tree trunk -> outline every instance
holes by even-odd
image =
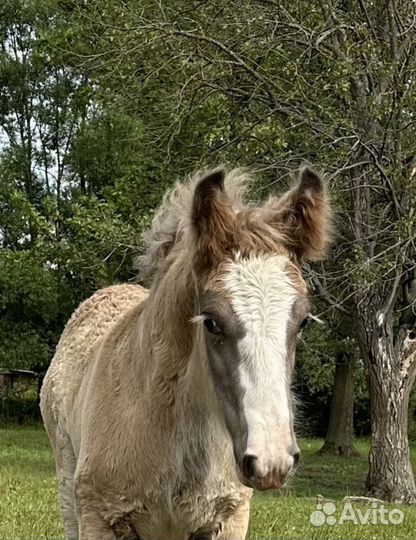
[[[408,416],[409,398],[415,377],[416,351],[416,341],[414,332],[409,331],[399,351],[395,349],[392,336],[392,325],[380,323],[375,331],[367,333],[367,352],[366,357],[371,403],[372,441],[369,457],[369,470],[366,484],[369,495],[388,501],[416,503],[416,487],[410,459],[410,452],[408,440]]]
[[[410,386],[406,381],[396,381],[392,384],[386,381],[372,381],[372,401],[371,405],[372,423],[372,445],[369,457],[369,470],[367,480],[367,489],[371,495],[381,499],[397,502],[416,502],[416,487],[410,459],[410,454],[408,440],[408,413]]]
[[[353,444],[354,429],[353,424],[354,400],[354,358],[352,354],[348,352],[341,352],[337,355],[336,362],[335,373],[332,396],[330,416],[325,442],[319,453],[325,453],[348,457],[355,455],[359,455]]]

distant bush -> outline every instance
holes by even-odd
[[[18,423],[20,425],[33,423],[41,420],[39,405],[38,384],[38,380],[34,379],[23,384],[16,383],[10,388],[3,387],[0,397],[0,424]]]

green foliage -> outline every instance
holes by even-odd
[[[52,347],[56,341],[59,330],[56,325],[56,321],[63,306],[58,306],[56,272],[46,266],[45,262],[34,252],[26,250],[16,252],[9,249],[1,249],[0,257],[0,366],[5,367],[21,368],[46,367],[50,359]]]
[[[144,143],[145,123],[104,100],[99,85],[71,62],[63,46],[77,37],[77,25],[68,26],[68,14],[53,0],[7,0],[0,8],[0,131],[0,367],[46,369],[64,324],[78,303],[98,288],[133,277],[133,257],[140,243],[140,232],[148,225],[152,211],[171,181],[164,172],[159,153]]]
[[[352,355],[355,361],[354,374],[354,417],[355,431],[357,435],[365,435],[370,433],[369,399],[364,367],[355,341],[348,337],[339,334],[339,320],[328,318],[324,324],[310,323],[302,334],[302,338],[298,347],[294,389],[298,400],[299,417],[298,424],[298,431],[301,436],[310,436],[316,434],[325,436],[331,403],[335,369],[335,363],[337,355],[344,353]],[[309,421],[303,422],[306,416]]]
[[[339,345],[334,338],[328,324],[322,325],[315,323],[311,323],[303,333],[302,339],[299,347],[297,368],[298,372],[298,376],[306,386],[308,391],[312,397],[320,397],[325,396],[325,400],[330,395],[334,378],[335,366],[335,357],[339,349]]]
[[[6,425],[38,425],[41,418],[37,392],[37,381],[34,381],[32,385],[23,392],[16,392],[10,391],[8,395],[2,397],[0,404],[0,423]]]

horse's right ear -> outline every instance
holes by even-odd
[[[235,223],[235,215],[224,188],[225,171],[221,167],[203,176],[196,186],[193,198],[191,214],[191,223],[197,247],[196,252],[197,266],[201,268],[214,266],[220,261],[230,244]]]

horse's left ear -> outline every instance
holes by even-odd
[[[268,222],[282,230],[288,250],[292,253],[299,262],[319,260],[323,258],[331,239],[331,211],[329,199],[324,181],[315,171],[308,167],[305,167],[301,170],[298,183],[278,200],[272,200],[265,206],[270,213]]]

